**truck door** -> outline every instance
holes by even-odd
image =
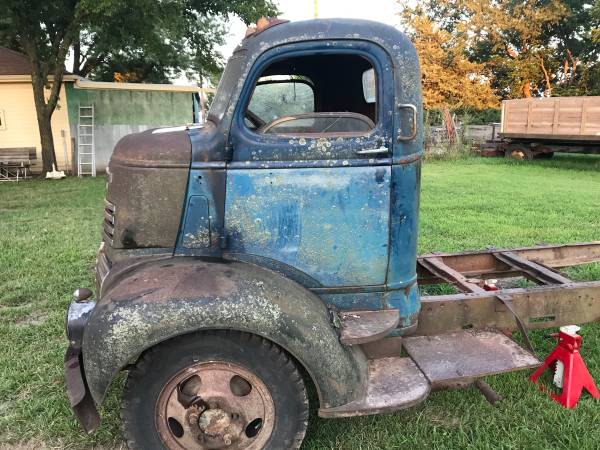
[[[277,47],[264,53],[255,62],[240,94],[229,137],[233,157],[228,166],[225,212],[225,229],[228,250],[234,257],[274,268],[307,286],[316,288],[355,287],[383,287],[386,281],[389,245],[391,148],[393,97],[383,93],[393,85],[387,54],[378,46],[360,41],[320,41]]]

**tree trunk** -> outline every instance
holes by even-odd
[[[41,143],[43,170],[42,175],[52,170],[53,162],[56,166],[56,161],[51,121],[52,115],[57,105],[61,90],[64,72],[64,65],[67,54],[79,28],[83,16],[79,14],[78,2],[66,2],[65,6],[70,7],[63,19],[55,35],[47,30],[47,27],[33,16],[19,17],[16,21],[21,28],[16,30],[22,47],[28,57],[31,68],[31,81]],[[49,53],[42,51],[42,49],[50,49]],[[51,39],[46,38],[49,32]],[[16,15],[16,10],[11,12]]]
[[[51,116],[42,111],[41,115],[38,110],[37,118],[42,150],[43,174],[53,170],[52,164],[53,165],[57,166],[55,154],[54,142],[53,138],[51,122]]]
[[[81,57],[81,46],[79,37],[74,41],[73,48],[73,60],[72,73],[75,75],[80,75]]]
[[[32,84],[39,132],[42,151],[42,158],[43,168],[42,177],[46,172],[54,170],[51,165],[56,164],[55,158],[54,143],[52,131],[51,120],[53,109],[45,102],[45,84],[43,79],[34,71],[32,71]]]
[[[529,98],[532,97],[531,88],[531,83],[528,81],[523,84],[523,95],[525,98]]]
[[[551,97],[552,95],[552,87],[551,82],[550,75],[547,70],[543,59],[541,59],[540,64],[541,62],[541,66],[544,76],[544,78],[546,86],[546,92],[545,92],[547,97]]]

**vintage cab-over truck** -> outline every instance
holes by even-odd
[[[115,148],[108,170],[102,241],[96,264],[96,301],[88,289],[78,289],[68,311],[65,375],[70,402],[85,431],[94,431],[100,422],[97,411],[118,371],[129,371],[121,405],[125,436],[130,448],[203,449],[274,449],[299,448],[308,422],[307,384],[314,384],[320,417],[332,418],[379,413],[410,407],[425,399],[431,389],[470,383],[484,375],[538,366],[538,358],[492,327],[505,331],[553,326],[599,319],[598,282],[573,283],[553,269],[600,259],[599,243],[417,257],[418,206],[423,133],[419,63],[413,46],[404,34],[384,24],[357,20],[316,20],[294,23],[271,19],[252,30],[229,59],[205,124],[150,130],[123,138]],[[520,273],[540,283],[540,288],[497,290],[485,277],[513,276]],[[421,283],[451,283],[463,292],[447,296],[420,297],[417,279]]]

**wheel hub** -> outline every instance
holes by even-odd
[[[161,438],[168,449],[261,449],[268,440],[274,425],[274,404],[268,389],[258,377],[244,368],[231,363],[219,362],[194,364],[181,371],[172,378],[163,389],[156,404],[156,427]]]
[[[212,436],[220,436],[225,432],[231,423],[230,415],[226,412],[220,409],[210,409],[201,414],[198,420],[198,424],[201,431],[206,434]]]

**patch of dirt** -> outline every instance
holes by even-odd
[[[18,326],[31,326],[31,325],[35,326],[43,324],[48,318],[48,314],[43,312],[35,311],[23,318],[14,322]]]
[[[443,427],[448,428],[458,428],[460,425],[460,419],[457,417],[446,416],[439,414],[433,414],[428,416],[429,421],[434,425]]]

